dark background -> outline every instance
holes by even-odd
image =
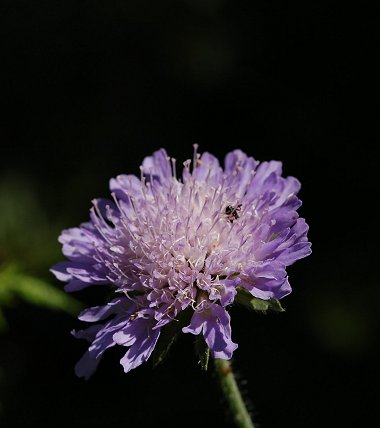
[[[232,309],[233,339],[240,344],[233,359],[257,423],[264,428],[291,427],[368,426],[377,409],[378,317],[379,292],[376,260],[378,221],[378,173],[376,149],[379,139],[375,65],[377,16],[373,11],[336,2],[307,1],[301,4],[272,1],[183,0],[47,1],[1,1],[1,56],[0,179],[17,193],[26,190],[40,209],[26,216],[31,229],[42,222],[50,229],[44,244],[35,239],[11,252],[12,242],[2,246],[1,257],[25,262],[25,269],[61,287],[48,273],[49,266],[62,258],[56,239],[61,228],[74,226],[87,219],[91,198],[108,195],[108,179],[120,173],[137,173],[143,158],[162,146],[180,162],[191,157],[194,143],[222,159],[227,151],[240,148],[258,160],[282,159],[285,175],[297,176],[303,184],[300,196],[304,203],[300,213],[309,222],[314,254],[289,269],[293,293],[283,301],[287,313],[262,315]],[[0,426],[5,427],[227,427],[233,425],[212,372],[201,373],[192,350],[192,338],[185,334],[163,366],[153,370],[149,362],[125,376],[118,361],[124,349],[109,350],[95,375],[88,383],[75,377],[72,368],[85,349],[85,343],[73,339],[68,332],[81,324],[68,315],[20,303],[4,310],[10,328],[0,336]],[[29,263],[22,248],[41,256],[39,262]],[[91,292],[76,296],[86,305],[95,303]]]

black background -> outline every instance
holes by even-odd
[[[283,160],[285,175],[297,176],[303,184],[300,196],[304,203],[300,213],[308,221],[314,254],[289,269],[293,293],[283,301],[287,313],[260,315],[232,309],[233,339],[240,344],[233,360],[258,425],[264,428],[288,427],[367,426],[376,409],[376,384],[379,287],[376,260],[378,221],[378,173],[376,149],[379,140],[376,83],[376,14],[371,10],[334,2],[309,1],[300,4],[277,1],[178,0],[144,1],[1,1],[1,81],[0,174],[22,176],[32,184],[49,219],[62,218],[64,227],[71,227],[87,219],[91,198],[108,195],[108,178],[121,173],[137,173],[143,158],[162,146],[180,163],[191,156],[194,142],[222,160],[227,151],[240,148],[258,160]],[[0,362],[9,379],[1,391],[2,410],[0,418],[1,427],[188,427],[233,426],[213,374],[199,371],[192,349],[192,338],[184,335],[165,364],[155,370],[148,363],[125,376],[118,362],[123,349],[109,350],[94,377],[88,382],[75,378],[73,367],[86,345],[70,337],[69,330],[80,325],[71,317],[21,304],[7,311],[11,331],[0,337]],[[77,297],[89,305],[94,297],[85,292]]]

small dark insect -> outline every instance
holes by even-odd
[[[239,213],[241,210],[242,204],[239,204],[235,207],[231,205],[228,205],[225,210],[225,213],[227,216],[228,221],[232,223],[235,220],[239,218]]]

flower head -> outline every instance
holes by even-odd
[[[194,158],[185,162],[181,178],[177,178],[175,160],[169,158],[165,150],[161,149],[143,160],[140,179],[133,175],[121,175],[109,181],[113,200],[94,200],[89,222],[63,232],[59,238],[68,261],[56,264],[51,270],[58,279],[67,282],[65,289],[70,292],[93,286],[111,287],[115,298],[105,305],[87,309],[78,316],[80,320],[93,323],[89,328],[72,333],[77,337],[89,340],[91,345],[76,367],[77,375],[87,377],[92,374],[105,350],[117,344],[129,348],[121,361],[126,373],[149,358],[165,325],[176,323],[182,313],[190,314],[190,321],[182,329],[183,333],[202,334],[214,357],[229,360],[237,346],[231,339],[230,316],[226,308],[233,303],[238,290],[245,289],[254,297],[265,300],[282,298],[291,292],[285,267],[310,254],[310,244],[307,240],[307,224],[296,213],[301,204],[296,195],[300,188],[300,182],[292,177],[282,178],[281,163],[275,161],[259,163],[238,149],[227,154],[223,170],[216,158],[207,152],[199,156],[195,145]]]

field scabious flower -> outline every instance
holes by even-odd
[[[291,292],[285,267],[310,254],[306,222],[296,214],[301,203],[296,195],[300,188],[300,182],[292,177],[282,178],[281,163],[275,161],[259,163],[239,150],[227,153],[223,170],[216,158],[207,152],[200,156],[195,146],[194,159],[185,161],[181,178],[177,178],[175,160],[169,158],[165,150],[161,149],[143,160],[140,179],[133,175],[121,175],[109,181],[113,200],[94,200],[89,222],[62,232],[59,240],[63,245],[63,253],[69,260],[56,265],[51,269],[58,279],[67,282],[65,289],[70,292],[94,285],[111,287],[115,298],[105,305],[86,309],[79,316],[80,320],[93,323],[88,329],[72,332],[76,337],[87,339],[91,345],[76,367],[76,374],[87,378],[94,372],[105,350],[117,344],[129,348],[121,361],[126,373],[149,358],[164,328],[171,323],[176,323],[182,312],[192,313],[189,322],[181,328],[183,332],[202,336],[215,359],[230,359],[237,346],[232,340],[228,306],[233,303],[238,290],[244,289],[254,297],[265,300],[282,298]]]

